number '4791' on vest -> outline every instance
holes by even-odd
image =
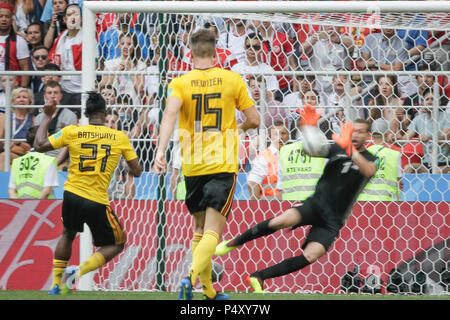
[[[323,158],[312,157],[306,154],[301,141],[299,141],[283,146],[280,150],[281,176],[283,192],[282,193],[282,200],[304,200],[314,193],[317,182],[322,175],[325,164],[325,159]]]
[[[18,198],[25,199],[38,199],[44,188],[44,179],[48,168],[52,162],[57,166],[56,158],[37,152],[30,152],[25,155],[13,160],[11,170],[11,174],[14,174],[14,183],[16,187]],[[53,194],[48,198],[53,200]]]
[[[380,167],[360,194],[357,200],[360,201],[396,201],[400,200],[400,190],[398,186],[397,169],[398,158],[401,157],[401,153],[397,151],[381,145],[372,145],[366,149],[380,159]]]

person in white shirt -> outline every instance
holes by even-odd
[[[240,62],[246,60],[246,56],[244,47],[246,36],[248,33],[248,29],[246,25],[246,21],[241,19],[229,19],[228,23],[229,31],[221,33],[217,42],[217,48],[226,49],[230,51],[231,55],[230,60],[236,59]]]
[[[233,71],[242,74],[244,81],[249,75],[249,73],[255,76],[262,74],[269,74],[274,72],[274,69],[266,63],[260,61],[262,45],[262,38],[256,33],[251,33],[247,35],[245,42],[245,48],[246,60],[239,62],[232,67],[231,71]],[[274,100],[274,95],[277,90],[279,90],[279,84],[276,76],[272,75],[264,75],[266,85],[266,89],[271,92],[270,100]]]
[[[259,153],[253,160],[251,170],[247,176],[247,184],[250,195],[250,200],[272,200],[279,199],[279,191],[276,187],[278,178],[279,169],[279,150],[289,139],[289,133],[287,129],[281,121],[277,121],[270,129],[269,134],[270,140],[270,144],[267,149]]]

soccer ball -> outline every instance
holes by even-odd
[[[223,277],[224,270],[222,266],[218,263],[213,261],[212,264],[212,282],[220,282]]]
[[[303,148],[306,153],[314,157],[327,157],[329,150],[329,144],[327,139],[323,133],[318,127],[306,125],[301,127],[303,137],[302,142]]]

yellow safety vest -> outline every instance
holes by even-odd
[[[14,174],[14,183],[16,187],[18,198],[25,199],[38,199],[44,188],[44,180],[48,168],[52,162],[57,166],[56,158],[37,152],[30,152],[25,155],[13,160],[11,168],[11,174]],[[53,200],[53,194],[48,197]]]
[[[400,200],[400,195],[401,193],[398,185],[397,168],[398,158],[401,157],[401,153],[395,150],[389,148],[383,145],[373,145],[366,149],[380,159],[380,167],[372,178],[360,194],[357,200],[360,201],[396,201]]]
[[[325,163],[325,159],[323,158],[312,157],[306,154],[303,149],[302,142],[298,141],[284,146],[280,150],[280,155],[282,182],[282,186],[283,190],[282,195],[282,200],[304,200],[314,193],[317,182],[322,175]]]

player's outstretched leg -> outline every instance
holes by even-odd
[[[255,272],[248,276],[246,279],[247,284],[252,288],[255,293],[265,293],[267,292],[263,290],[263,279],[260,277],[258,272]]]
[[[237,248],[241,246],[245,243],[263,236],[271,234],[280,228],[273,228],[268,225],[272,219],[268,219],[252,227],[239,236],[233,239],[224,241],[218,244],[215,251],[215,255],[220,256],[224,255]]]

